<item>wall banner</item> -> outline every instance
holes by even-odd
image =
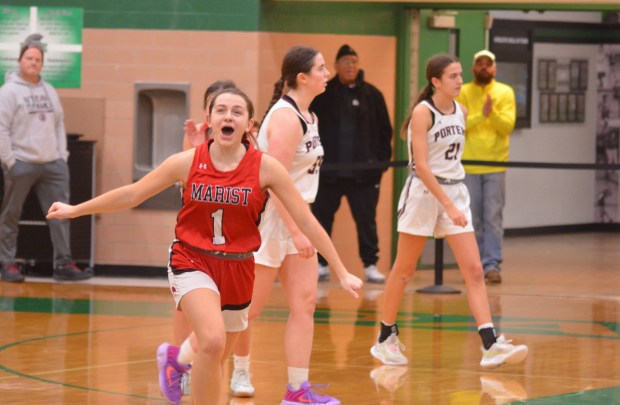
[[[21,46],[28,35],[39,32],[43,37],[41,41],[46,49],[41,75],[56,88],[80,88],[81,84],[83,9],[77,8],[25,7],[0,6],[0,83],[4,83],[5,72],[18,68],[17,60]]]

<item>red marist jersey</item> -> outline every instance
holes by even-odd
[[[247,143],[243,143],[247,150],[237,168],[231,171],[221,172],[214,167],[209,152],[209,148],[213,140],[196,147],[194,158],[183,194],[183,206],[179,213],[175,231],[176,237],[182,244],[202,250],[238,253],[256,251],[262,243],[258,227],[269,194],[260,189],[259,175],[262,153]]]

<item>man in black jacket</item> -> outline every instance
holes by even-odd
[[[378,241],[376,222],[376,209],[378,204],[380,180],[385,169],[379,163],[389,161],[391,157],[392,128],[383,95],[376,87],[364,81],[364,72],[359,69],[358,54],[349,45],[343,45],[337,53],[335,66],[336,76],[328,82],[326,91],[314,99],[310,109],[319,117],[319,132],[325,153],[324,164],[338,164],[337,168],[330,170],[328,165],[321,170],[319,188],[316,200],[312,206],[313,212],[326,231],[331,234],[334,216],[340,205],[341,197],[346,196],[357,227],[359,248],[359,254],[364,264],[366,280],[370,282],[381,283],[385,282],[385,277],[377,268]],[[319,281],[329,280],[329,269],[325,260],[319,256]],[[365,162],[370,168],[363,168]]]

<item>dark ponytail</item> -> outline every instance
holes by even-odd
[[[400,131],[400,135],[402,139],[406,139],[408,129],[412,116],[412,112],[416,105],[423,101],[431,98],[434,93],[435,89],[432,83],[432,79],[435,78],[440,79],[446,69],[450,64],[459,62],[457,59],[449,55],[442,54],[433,56],[428,62],[426,68],[426,75],[427,83],[426,85],[419,94],[415,102],[408,112],[406,116]]]
[[[309,73],[314,65],[314,60],[319,51],[314,48],[306,46],[294,46],[288,50],[283,59],[281,70],[281,77],[274,85],[274,91],[269,106],[266,111],[265,116],[262,121],[264,124],[266,116],[275,103],[281,98],[285,83],[291,89],[297,88],[297,75],[300,73]]]
[[[276,82],[275,81],[273,94],[269,104],[262,121],[264,122],[266,116],[269,112],[275,103],[281,98],[284,86],[285,81],[283,77],[282,77],[277,81]]]

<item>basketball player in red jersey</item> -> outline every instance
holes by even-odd
[[[178,216],[175,239],[170,249],[169,278],[172,292],[194,332],[188,339],[193,350],[193,379],[202,383],[192,385],[192,401],[197,404],[218,404],[222,379],[222,362],[226,359],[237,336],[247,325],[247,312],[253,289],[253,253],[260,245],[259,223],[262,210],[267,200],[266,188],[273,191],[305,234],[330,263],[341,271],[346,271],[331,241],[302,200],[287,172],[279,162],[253,148],[247,140],[248,134],[252,127],[253,106],[246,95],[238,89],[224,89],[215,96],[210,106],[210,126],[213,131],[213,141],[195,148],[171,156],[149,174],[136,183],[115,189],[86,202],[74,206],[57,202],[50,207],[47,219],[73,218],[91,214],[117,211],[133,207],[177,182],[185,183],[184,204]],[[161,391],[170,402],[179,403],[181,399],[180,374],[190,366],[179,363],[176,358],[178,348],[164,344],[158,349]],[[349,282],[340,284],[356,298],[362,283],[356,276],[350,275]]]
[[[191,119],[187,119],[184,124],[183,150],[187,150],[205,143],[210,136],[210,132],[207,123],[208,107],[213,97],[219,90],[236,87],[235,83],[230,80],[218,80],[209,85],[204,94],[203,99],[203,108],[205,115],[205,122],[197,124]],[[173,322],[174,344],[179,345],[191,334],[191,329],[181,311],[173,311]]]

